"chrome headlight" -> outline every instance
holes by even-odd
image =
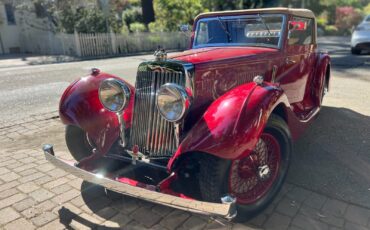
[[[167,83],[162,85],[157,92],[157,102],[156,100],[157,107],[161,115],[168,121],[172,122],[176,122],[182,119],[190,106],[190,98],[188,94],[184,88],[179,85],[172,83]]]
[[[130,97],[130,90],[128,86],[123,82],[117,79],[112,78],[104,80],[100,85],[99,90],[99,98],[105,109],[116,113],[120,112],[128,105]]]

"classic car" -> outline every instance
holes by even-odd
[[[138,67],[135,86],[120,78],[94,68],[89,75],[76,80],[65,90],[60,102],[60,119],[66,126],[66,144],[77,163],[56,158],[52,145],[45,145],[43,149],[47,160],[61,168],[85,180],[105,187],[108,195],[114,192],[189,211],[230,219],[245,220],[259,213],[274,199],[282,185],[288,169],[292,152],[292,143],[317,116],[325,93],[328,89],[330,76],[330,59],[327,53],[319,52],[316,40],[316,22],[313,12],[305,9],[271,8],[205,13],[198,15],[194,21],[190,49],[168,57],[165,51],[160,49],[155,52],[155,60],[141,63]]]

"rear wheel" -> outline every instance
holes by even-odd
[[[71,125],[67,125],[66,128],[65,138],[66,140],[66,144],[71,154],[76,161],[79,161],[86,157],[90,156],[92,153],[93,147],[90,141],[86,132],[80,128],[76,126]]]
[[[351,49],[351,53],[357,55],[361,54],[361,49],[356,48],[352,47]]]
[[[264,209],[273,199],[280,189],[282,185],[288,169],[291,151],[291,143],[289,130],[284,120],[278,116],[272,114],[254,150],[245,158],[230,161],[207,155],[202,158],[200,168],[200,188],[203,198],[208,201],[219,202],[221,197],[227,193],[236,198],[238,214],[236,221],[244,221],[254,216]]]

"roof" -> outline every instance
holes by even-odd
[[[290,8],[279,7],[275,8],[269,8],[249,9],[243,10],[223,11],[219,11],[203,13],[200,14],[194,19],[197,20],[200,18],[214,16],[223,16],[242,15],[248,14],[265,13],[274,13],[291,14],[291,15],[304,17],[311,18],[315,18],[315,17],[314,13],[310,10],[306,9],[294,8]]]

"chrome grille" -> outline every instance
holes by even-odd
[[[172,155],[177,148],[174,126],[174,124],[163,119],[156,107],[156,93],[160,86],[166,83],[175,83],[184,86],[185,84],[185,79],[182,72],[166,71],[159,72],[149,71],[139,71],[137,75],[136,84],[135,98],[133,119],[133,123],[131,131],[131,140],[130,142],[132,146],[137,145],[139,148],[140,152],[153,158],[167,157]]]

